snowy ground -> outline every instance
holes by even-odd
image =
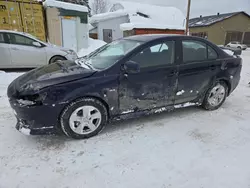
[[[50,136],[42,137],[28,137],[21,134],[14,128],[16,121],[8,104],[6,94],[7,86],[19,73],[0,73],[0,188],[87,188],[167,188],[250,188],[250,182],[250,104],[250,88],[247,84],[250,80],[250,51],[243,52],[244,64],[241,81],[238,88],[228,99],[221,109],[213,112],[209,112],[196,108],[179,109],[171,113],[165,113],[149,117],[108,126],[100,135],[90,139],[82,141],[69,140],[63,137]]]

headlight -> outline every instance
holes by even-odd
[[[76,55],[76,52],[73,50],[61,50],[67,53],[68,54],[72,55]]]

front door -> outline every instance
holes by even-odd
[[[177,78],[177,68],[175,64],[175,41],[165,41],[167,42],[155,44],[147,47],[128,60],[136,62],[140,65],[140,73],[127,73],[121,73],[120,79],[119,94],[119,98],[120,110],[123,115],[130,112],[139,111],[156,108],[163,107],[174,104],[174,95]]]
[[[70,49],[77,50],[77,45],[76,28],[76,20],[74,19],[62,19],[62,33],[63,43],[63,47],[69,48]]]
[[[219,60],[216,60],[218,55],[214,49],[205,43],[199,41],[193,40],[186,40],[182,42],[183,55],[182,62],[179,67],[178,87],[175,98],[175,104],[180,104],[188,102],[193,102],[200,98],[207,90],[211,83],[212,79],[220,70],[220,66],[221,64]]]
[[[6,35],[4,33],[0,33],[0,58],[1,56],[0,61],[0,68],[7,68],[11,67],[11,56],[9,46],[10,46],[8,40],[7,42]]]
[[[103,40],[108,43],[112,42],[113,39],[112,34],[112,29],[103,29]]]
[[[20,67],[35,67],[39,66],[44,65],[47,63],[46,54],[46,52],[44,48],[37,47],[33,45],[33,42],[38,42],[30,38],[19,34],[10,33],[9,32],[8,37],[10,41],[10,45],[11,59],[12,63],[16,68]]]

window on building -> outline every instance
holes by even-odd
[[[196,33],[191,33],[192,36],[195,36],[203,38],[207,38],[208,36],[207,32],[200,32]]]
[[[148,47],[140,52],[132,58],[131,59],[131,60],[136,62],[139,63],[141,68],[155,67],[159,66],[172,64],[174,63],[175,53],[175,42],[173,41],[169,41],[164,43],[163,43],[151,46],[152,47]]]

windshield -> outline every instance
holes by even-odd
[[[106,69],[110,67],[116,63],[121,57],[123,57],[135,48],[141,44],[142,44],[142,42],[131,40],[122,39],[122,40],[113,41],[112,43],[107,44],[104,46],[98,49],[87,56],[81,58],[76,61],[76,63],[80,63],[81,65],[85,67],[87,66],[91,68],[101,70]]]

